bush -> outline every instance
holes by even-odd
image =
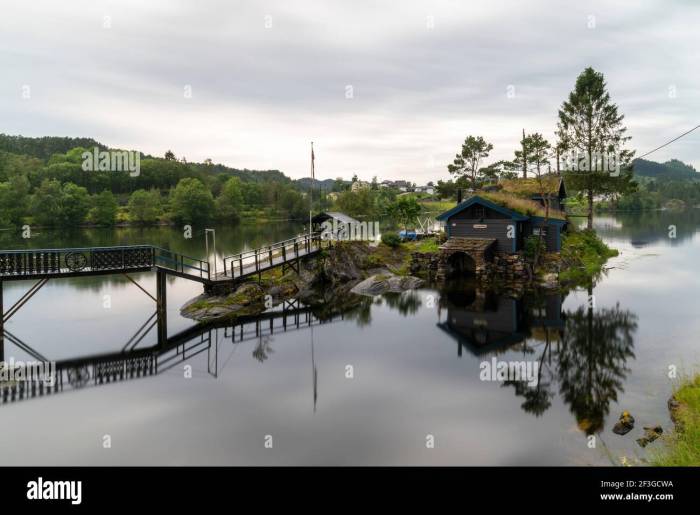
[[[397,248],[401,243],[401,239],[398,234],[392,232],[390,233],[386,233],[381,235],[381,241],[385,244],[393,248]]]
[[[526,238],[524,244],[524,254],[527,260],[531,262],[535,259],[535,255],[541,256],[546,252],[545,245],[545,239],[535,235],[531,235]]]

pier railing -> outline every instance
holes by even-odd
[[[209,262],[199,259],[179,254],[169,250],[158,247],[153,247],[154,253],[155,265],[163,267],[188,276],[195,276],[200,278],[209,280],[211,278]]]
[[[143,270],[159,266],[184,274],[206,279],[210,277],[208,262],[182,255],[163,248],[146,245],[76,248],[6,250],[0,251],[0,278],[44,277],[48,276],[92,274],[98,273]]]
[[[320,250],[324,241],[319,233],[302,235],[266,246],[232,255],[224,258],[224,276],[232,278],[236,278],[257,273],[288,262],[293,261]]]
[[[49,249],[9,250],[0,251],[0,277],[29,276],[38,276],[87,273],[109,270],[129,270],[153,267],[155,255],[153,247],[145,245],[131,246]]]

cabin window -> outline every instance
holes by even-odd
[[[485,210],[483,206],[482,206],[476,205],[478,206],[474,206],[474,214],[475,218],[479,219],[483,219],[485,216]]]
[[[533,230],[533,235],[538,236],[546,236],[547,234],[547,228],[545,227],[534,227]]]

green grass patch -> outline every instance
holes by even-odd
[[[578,284],[587,284],[600,274],[605,263],[609,258],[617,256],[618,251],[609,247],[591,230],[576,231],[570,226],[569,232],[562,236],[562,243],[561,256],[562,266],[559,281]]]
[[[428,213],[440,214],[456,206],[456,201],[429,201],[424,200],[418,202],[424,209]]]
[[[675,411],[676,421],[676,430],[670,435],[664,438],[665,446],[663,450],[655,452],[650,461],[653,466],[700,466],[700,373],[692,378],[683,381],[675,391],[674,396],[681,406]]]

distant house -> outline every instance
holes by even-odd
[[[415,188],[415,191],[419,193],[426,193],[432,196],[435,192],[435,188],[432,186],[419,186]]]
[[[327,199],[334,202],[338,200],[339,194],[338,192],[329,192],[326,196]]]
[[[324,211],[311,218],[311,225],[314,232],[321,233],[323,238],[337,240],[360,239],[373,239],[379,235],[379,224],[374,225],[354,219],[353,217],[337,211]]]
[[[351,191],[353,192],[357,192],[361,190],[363,190],[370,189],[371,185],[370,183],[363,181],[358,180],[358,181],[353,182],[351,186]]]

